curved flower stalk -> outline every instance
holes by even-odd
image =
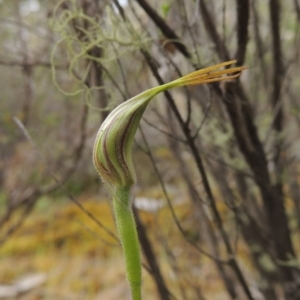
[[[109,187],[112,192],[115,217],[123,249],[125,260],[127,276],[131,290],[132,300],[141,300],[141,283],[142,281],[140,252],[137,233],[134,218],[132,213],[130,197],[130,188],[135,183],[136,177],[132,159],[132,146],[135,134],[142,116],[147,106],[153,97],[159,93],[168,89],[182,86],[195,85],[233,79],[239,76],[246,67],[237,67],[220,70],[220,68],[230,65],[237,61],[233,60],[193,72],[169,83],[145,91],[121,104],[112,111],[100,127],[94,144],[93,157],[94,164],[102,179]]]

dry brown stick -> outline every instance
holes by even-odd
[[[221,264],[229,264],[229,261],[225,260],[221,260],[221,259],[212,255],[201,248],[192,240],[187,236],[185,231],[177,217],[175,213],[175,211],[168,193],[166,189],[165,185],[155,162],[155,160],[152,154],[152,152],[148,145],[147,140],[140,126],[140,131],[142,135],[143,139],[143,140],[146,144],[147,148],[147,153],[152,163],[152,165],[157,176],[160,184],[161,186],[171,212],[174,221],[177,227],[182,235],[186,241],[190,244],[202,254],[215,261]]]
[[[183,158],[181,149],[178,144],[173,140],[169,138],[170,148],[178,163],[181,174],[184,181],[188,189],[189,194],[195,206],[196,213],[200,214],[199,215],[199,226],[201,227],[203,234],[207,241],[210,252],[216,257],[220,257],[220,251],[217,239],[212,227],[207,217],[203,206],[205,205],[201,198],[192,181],[191,175],[188,167]],[[218,261],[214,261],[217,269],[223,281],[228,293],[232,299],[236,299],[237,295],[234,287],[234,283],[230,277],[224,265],[219,263]],[[170,116],[169,118],[171,122],[169,123],[170,131],[174,134],[176,130]]]
[[[30,198],[26,202],[25,206],[20,216],[18,216],[17,221],[12,225],[8,227],[3,235],[1,236],[0,241],[0,245],[4,244],[7,240],[16,230],[20,228],[20,227],[24,222],[26,220],[30,213],[33,209],[36,203],[39,194],[37,194]]]
[[[282,85],[284,76],[283,57],[281,41],[280,22],[280,4],[278,0],[269,0],[269,8],[271,24],[272,40],[273,71],[271,102],[273,106],[273,111],[274,119],[272,124],[276,134],[274,145],[275,152],[274,153],[274,161],[276,168],[276,172],[277,180],[276,184],[278,193],[283,194],[283,187],[281,178],[284,168],[284,163],[282,153],[282,149],[283,137],[278,135],[282,132],[284,124],[284,115],[282,95]]]
[[[187,58],[191,58],[191,55],[184,44],[180,42],[181,40],[178,36],[167,24],[157,13],[148,3],[147,1],[143,0],[136,0],[139,4],[162,32],[167,38],[172,40],[177,49]]]
[[[300,6],[298,0],[294,0],[293,3],[294,1],[294,6],[298,22],[300,21]]]
[[[28,68],[41,67],[51,68],[52,66],[53,65],[49,62],[37,61],[25,61],[27,62],[21,61],[15,61],[0,59],[0,65],[7,66],[12,66]],[[66,69],[69,67],[66,65],[56,65],[55,68],[60,69]]]
[[[156,283],[157,288],[159,292],[159,296],[161,300],[171,300],[171,298],[174,298],[167,287],[164,277],[163,277],[151,242],[150,241],[145,227],[139,216],[139,212],[133,207],[139,238],[139,240],[143,250],[143,254],[145,255],[147,261],[154,279]]]
[[[110,236],[115,240],[118,241],[118,239],[116,235],[110,230],[90,212],[79,202],[75,198],[74,196],[69,193],[64,185],[63,185],[54,172],[50,167],[46,159],[43,155],[39,150],[37,146],[31,137],[29,133],[24,125],[18,118],[14,117],[14,121],[20,129],[33,148],[37,153],[40,159],[45,165],[54,181],[56,182],[57,186],[57,188],[60,188],[67,196],[71,202],[72,202],[82,211],[92,220],[102,229]]]
[[[256,0],[252,0],[252,11],[253,17],[254,37],[255,43],[260,70],[261,74],[262,74],[263,82],[264,87],[267,88],[268,86],[268,80],[267,69],[265,60],[264,55],[265,51],[264,50],[264,44],[262,39],[260,30],[261,26],[260,27],[261,22],[259,17],[258,10],[256,6],[258,5]]]
[[[273,124],[274,128],[277,132],[281,132],[283,128],[283,110],[281,102],[281,94],[282,80],[284,71],[283,64],[283,57],[281,41],[280,24],[280,6],[278,0],[269,0],[269,7],[271,23],[272,41],[272,45],[273,49],[272,53],[273,57],[273,81],[272,102],[274,107],[277,106],[277,103],[280,103],[280,108],[277,114]]]
[[[237,61],[236,65],[239,66],[243,65],[245,60],[246,52],[248,41],[248,34],[249,14],[250,16],[249,7],[249,0],[236,0],[237,16],[237,50],[235,56],[235,58]]]
[[[229,52],[228,51],[226,47],[218,33],[212,17],[208,9],[204,0],[200,0],[199,2],[200,12],[202,16],[204,24],[209,35],[215,45],[215,48],[218,55],[221,60],[226,60],[224,61],[230,60]]]

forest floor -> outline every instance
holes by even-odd
[[[46,198],[39,201],[38,205],[25,222],[23,226],[0,247],[0,299],[9,299],[36,300],[40,299],[75,300],[89,299],[94,300],[125,300],[129,299],[128,287],[126,282],[121,249],[114,239],[106,233],[74,204],[69,202]],[[198,286],[205,291],[206,299],[223,300],[227,299],[222,283],[218,278],[213,262],[206,258],[201,259],[200,267],[196,269],[199,259],[199,254],[195,255],[191,252],[186,252],[182,239],[176,247],[172,246],[174,254],[179,253],[174,262],[186,272],[187,276],[179,278],[171,267],[170,258],[162,250],[161,241],[155,239],[154,233],[160,230],[156,227],[158,215],[144,212],[141,215],[151,239],[159,256],[159,260],[164,276],[171,291],[175,291],[176,299],[197,299],[193,296],[189,297],[189,289]],[[84,196],[85,200],[79,199],[84,206],[88,210],[108,228],[115,233],[114,219],[108,201],[100,201],[94,197]],[[17,281],[30,284],[33,279],[41,280],[37,287],[14,296],[1,298],[1,291],[5,293],[5,288],[15,286]],[[159,299],[154,283],[148,272],[144,268],[143,273],[143,292],[145,300]],[[174,240],[179,234],[169,213],[164,213],[162,208],[161,217],[165,225],[167,237]],[[176,209],[180,219],[184,222],[184,218],[187,211],[180,204]],[[189,287],[184,291],[185,286]]]

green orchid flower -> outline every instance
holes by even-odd
[[[141,287],[142,277],[140,251],[136,227],[131,207],[130,189],[134,184],[136,180],[135,172],[132,160],[132,146],[137,129],[142,116],[147,106],[154,96],[166,90],[177,87],[203,84],[233,79],[239,76],[246,67],[236,67],[219,70],[221,68],[230,65],[237,61],[233,60],[193,72],[169,83],[149,89],[117,106],[109,115],[100,127],[94,144],[93,157],[94,164],[102,179],[109,187],[112,193],[115,217],[125,259],[127,278],[130,285],[132,300],[142,300]]]

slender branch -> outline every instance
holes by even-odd
[[[193,184],[191,176],[189,169],[182,156],[180,149],[173,139],[169,139],[170,144],[170,148],[175,157],[177,162],[179,163],[180,171],[182,174],[182,178],[188,188],[189,193],[192,200],[195,205],[195,210],[194,214],[198,212],[199,225],[203,234],[207,239],[209,249],[212,254],[216,257],[220,257],[220,252],[217,239],[212,227],[206,215],[204,208],[205,203],[201,198],[197,190]],[[225,267],[217,261],[214,262],[217,268],[227,290],[232,299],[236,299],[237,297],[236,292],[234,288],[234,284],[229,277]],[[174,132],[175,130],[173,125],[172,118],[170,118],[170,130]]]
[[[181,143],[187,144],[185,143],[187,142],[183,139],[160,128],[153,123],[149,121],[144,117],[143,120],[148,126],[153,128],[159,132]]]
[[[57,186],[57,188],[60,188],[68,197],[70,201],[71,201],[82,211],[101,228],[110,236],[114,239],[118,241],[118,239],[115,234],[104,225],[90,212],[79,202],[75,199],[75,197],[68,192],[66,188],[60,181],[57,176],[54,172],[50,167],[46,159],[43,155],[39,150],[37,146],[31,137],[29,133],[23,124],[18,118],[14,117],[14,121],[20,129],[33,148],[37,153],[40,159],[45,165],[54,181],[56,182]]]
[[[167,24],[157,13],[148,3],[147,1],[143,0],[136,0],[139,4],[162,32],[169,40],[170,38],[178,50],[179,51],[187,58],[191,58],[191,55],[184,44],[181,42],[181,39]]]
[[[279,0],[269,0],[269,6],[271,23],[271,27],[273,48],[272,55],[273,53],[273,68],[274,66],[273,75],[273,81],[272,102],[274,107],[281,101],[280,96],[282,84],[282,78],[284,70],[283,67],[283,60],[281,43],[280,24],[280,7]],[[283,127],[283,112],[282,105],[280,102],[280,108],[274,121],[274,129],[278,132],[282,131]]]
[[[300,21],[300,6],[298,0],[295,0],[293,1],[296,14],[298,22]]]
[[[237,32],[238,48],[236,53],[235,58],[237,61],[237,66],[239,66],[243,65],[245,59],[246,51],[248,40],[248,32],[249,14],[250,16],[249,7],[249,0],[236,0],[237,14]]]
[[[151,270],[151,275],[152,275],[157,287],[159,294],[161,300],[169,300],[173,297],[170,292],[161,273],[161,271],[157,260],[153,249],[152,244],[148,238],[146,229],[143,223],[140,218],[139,213],[135,208],[133,205],[134,217],[135,215],[135,217],[140,244],[141,244],[143,251]]]
[[[200,10],[206,29],[209,33],[210,37],[215,45],[216,51],[218,55],[221,60],[230,60],[230,57],[227,49],[221,38],[218,33],[212,17],[206,5],[204,0],[200,0],[199,2]]]
[[[27,219],[34,207],[39,194],[36,193],[34,196],[29,199],[30,200],[26,202],[26,205],[20,216],[18,216],[17,220],[13,225],[8,228],[2,236],[0,240],[0,245],[4,244],[8,237],[12,235],[24,222]]]
[[[50,62],[36,61],[8,61],[1,59],[0,60],[0,65],[9,66],[15,66],[27,68],[40,67],[52,68],[52,64]],[[55,68],[60,69],[66,69],[69,67],[66,65],[56,65]]]
[[[260,20],[257,8],[256,9],[257,4],[257,0],[253,0],[252,3],[253,23],[254,31],[255,47],[256,45],[257,56],[259,61],[260,71],[262,75],[264,87],[266,88],[268,84],[268,80],[266,63],[264,57],[264,46],[260,32]]]
[[[147,153],[152,163],[155,172],[158,178],[164,194],[166,199],[174,221],[177,227],[184,238],[184,239],[202,254],[219,263],[223,264],[227,264],[229,262],[220,259],[210,254],[201,248],[192,240],[187,236],[185,231],[177,217],[170,198],[165,186],[165,185],[160,175],[160,173],[155,162],[155,160],[149,147],[147,140],[141,127],[140,126],[140,131],[142,135],[143,140],[145,143],[147,147],[148,153]]]

